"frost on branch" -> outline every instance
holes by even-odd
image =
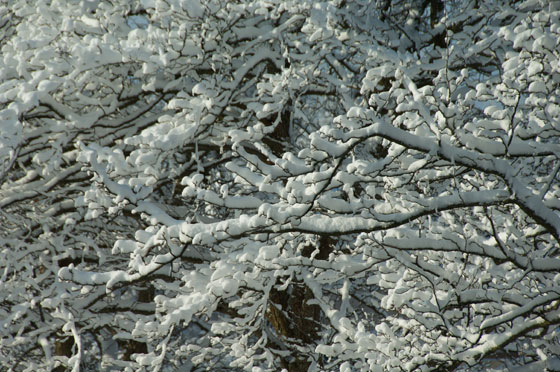
[[[471,1],[201,1],[147,0],[140,1],[10,2],[0,8],[0,263],[0,367],[17,371],[165,371],[170,370],[327,371],[468,371],[553,370],[560,362],[560,256],[560,142],[560,12],[555,4],[533,0],[499,4]]]

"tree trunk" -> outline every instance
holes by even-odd
[[[270,301],[266,316],[279,338],[289,345],[296,345],[303,346],[312,345],[320,336],[321,309],[318,305],[308,303],[313,297],[311,290],[300,280],[296,280],[285,291],[271,290]],[[282,358],[281,365],[289,372],[306,372],[312,363],[296,352],[296,348],[293,346],[289,348],[295,353],[288,358]],[[324,260],[328,258],[333,249],[333,241],[327,236],[321,236],[319,240],[319,253],[313,258]],[[302,255],[309,258],[316,248],[308,246],[303,249]]]
[[[72,348],[74,344],[74,339],[71,337],[65,337],[56,340],[55,345],[55,356],[64,356],[70,358],[72,355]],[[69,370],[66,366],[61,365],[53,369],[53,372],[65,372]]]
[[[148,352],[147,344],[145,342],[133,340],[119,340],[119,346],[123,351],[123,360],[128,361],[132,361],[132,354],[144,354]],[[140,289],[138,292],[138,303],[149,303],[153,301],[154,296],[155,292],[154,287],[148,284],[145,289]]]

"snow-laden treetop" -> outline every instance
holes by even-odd
[[[7,0],[0,7],[0,368],[12,371],[339,371],[463,371],[556,370],[560,363],[560,5],[546,1],[449,1],[239,0],[45,1]]]

